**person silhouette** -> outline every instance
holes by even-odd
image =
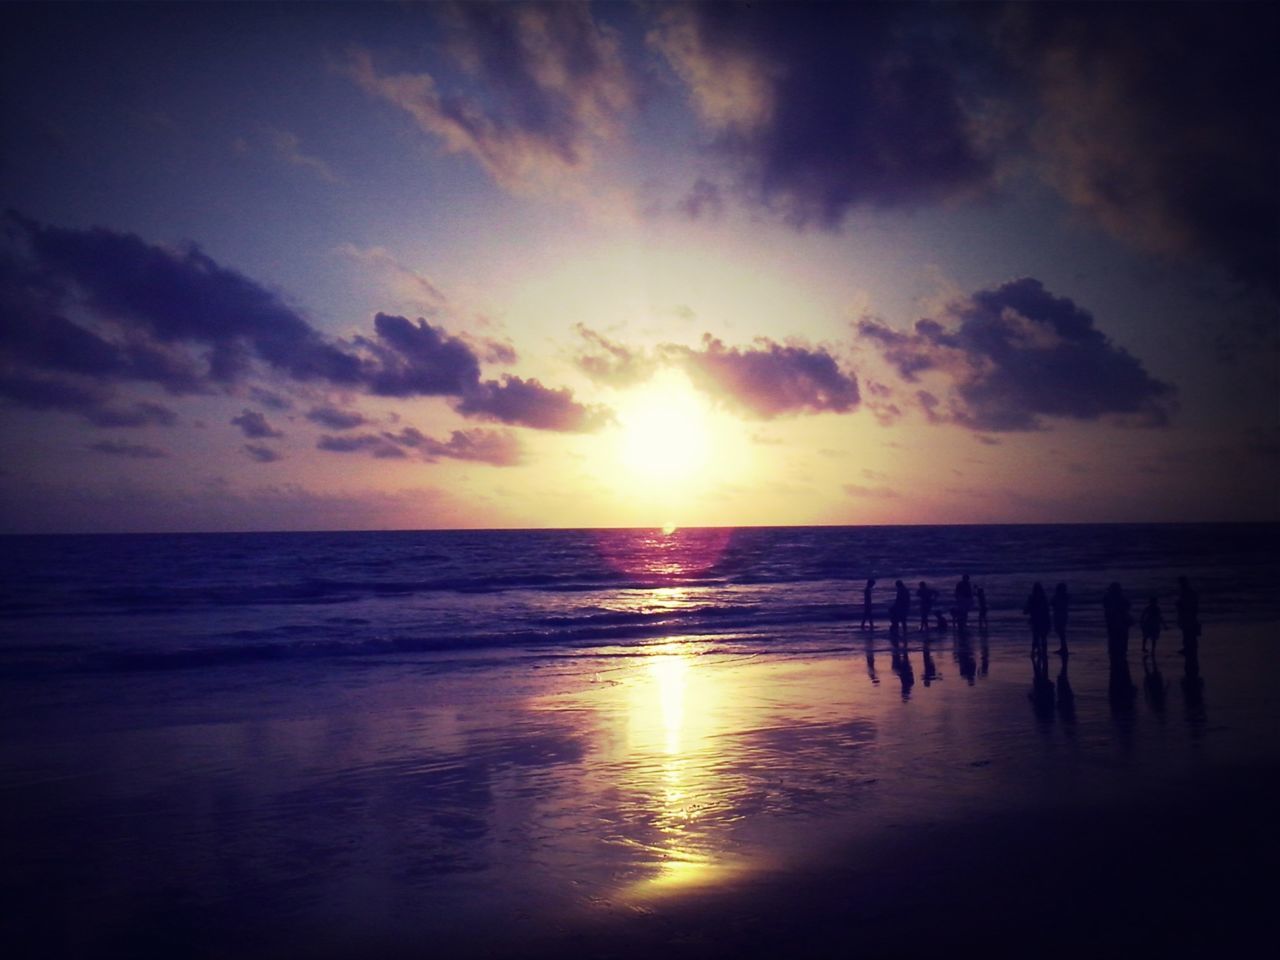
[[[1150,654],[1154,657],[1158,639],[1162,627],[1167,626],[1160,610],[1157,597],[1152,596],[1149,603],[1140,616],[1139,622],[1142,635],[1142,645],[1143,653],[1146,654],[1150,643]]]
[[[864,588],[864,598],[863,613],[860,628],[865,629],[869,628],[874,629],[874,612],[872,596],[873,590],[876,583],[875,579],[869,577]]]
[[[954,616],[958,630],[963,631],[967,628],[967,618],[973,604],[973,591],[970,581],[970,575],[966,572],[957,584],[954,592],[955,602]]]
[[[1069,596],[1065,583],[1058,583],[1050,601],[1053,623],[1053,628],[1059,640],[1060,645],[1057,654],[1068,655],[1066,636],[1066,630],[1068,618]]]
[[[917,593],[921,612],[920,629],[927,631],[930,625],[930,615],[937,592],[928,586],[926,582],[920,581]]]
[[[1112,659],[1124,659],[1127,655],[1127,647],[1129,632],[1132,621],[1129,603],[1118,583],[1113,582],[1107,589],[1103,599],[1104,616],[1108,638],[1108,651]]]
[[[1032,636],[1032,656],[1047,657],[1047,637],[1050,629],[1051,615],[1049,602],[1041,583],[1035,582],[1023,612],[1029,616]]]
[[[980,630],[988,626],[987,614],[988,610],[985,589],[981,587],[976,589],[976,593],[978,616],[978,625]]]
[[[902,580],[896,580],[895,585],[895,598],[889,609],[891,628],[896,631],[900,628],[905,631],[909,614],[910,592]]]
[[[1201,631],[1198,596],[1185,576],[1178,577],[1179,589],[1176,602],[1177,622],[1183,636],[1183,647],[1177,652],[1190,656],[1198,656],[1198,641]]]

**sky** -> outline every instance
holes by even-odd
[[[566,4],[3,4],[0,16],[0,533],[837,524],[1280,521],[1280,160],[1275,7],[1263,4]]]

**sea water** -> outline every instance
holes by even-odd
[[[1074,622],[1090,630],[1100,622],[1102,593],[1110,582],[1120,582],[1138,611],[1150,595],[1163,597],[1166,618],[1172,620],[1177,576],[1188,576],[1200,593],[1205,619],[1274,620],[1280,610],[1280,527],[1273,525],[1080,525],[749,528],[737,529],[471,531],[8,537],[0,541],[0,675],[66,670],[128,671],[223,666],[255,661],[419,653],[485,659],[516,651],[525,656],[695,638],[720,650],[781,654],[844,642],[849,623],[861,618],[864,580],[875,577],[877,616],[885,622],[897,578],[915,592],[920,580],[939,590],[938,609],[948,610],[952,587],[964,572],[986,591],[994,625],[1014,625],[1021,642],[1022,609],[1033,582],[1069,585]]]

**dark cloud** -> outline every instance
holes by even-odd
[[[1096,420],[1107,416],[1147,425],[1165,424],[1174,395],[1173,387],[1151,377],[1137,358],[1112,343],[1094,324],[1094,317],[1069,299],[1052,296],[1036,279],[1025,278],[983,291],[950,306],[941,320],[921,319],[910,334],[895,330],[874,319],[863,319],[858,326],[859,337],[877,347],[908,383],[920,382],[922,375],[937,375],[950,387],[945,399],[923,388],[916,395],[927,418],[934,422],[951,422],[988,432],[1040,429],[1044,417]]]
[[[249,397],[256,403],[278,411],[292,410],[293,404],[290,399],[275,392],[257,387],[252,387],[249,391]]]
[[[964,41],[972,35],[968,15],[948,7],[947,17],[935,17],[924,4],[749,4],[703,3],[660,7],[650,41],[686,85],[693,108],[713,136],[716,149],[735,166],[747,195],[796,224],[836,227],[855,206],[909,205],[937,201],[985,188],[995,169],[986,142],[991,133],[976,122],[971,103],[975,78],[990,57]]]
[[[128,427],[173,426],[179,421],[176,413],[163,405],[143,401],[121,406],[106,405],[82,411],[83,415],[93,424],[100,427]]]
[[[449,336],[445,331],[420,318],[416,323],[404,317],[379,313],[375,317],[376,340],[360,337],[355,341],[370,352],[378,362],[366,378],[371,392],[379,395],[396,397],[419,396],[456,396],[473,389],[479,383],[479,362],[469,346],[459,338]]]
[[[1002,46],[1026,77],[1035,99],[1031,136],[1049,181],[1069,200],[1109,230],[1146,250],[1207,260],[1226,268],[1238,279],[1280,294],[1280,112],[1274,108],[1280,72],[1274,48],[1280,20],[1275,4],[1184,4],[1026,4],[1009,7],[1002,25]]]
[[[246,438],[252,439],[273,438],[284,437],[283,432],[271,426],[262,413],[245,408],[240,415],[230,420],[231,424],[239,427]]]
[[[222,267],[193,245],[177,251],[149,245],[136,236],[98,228],[82,231],[45,226],[10,211],[9,219],[21,232],[36,263],[63,284],[73,286],[83,304],[104,318],[132,326],[161,344],[194,343],[207,347],[207,377],[216,382],[232,382],[243,374],[250,359],[255,356],[275,370],[300,381],[321,380],[342,384],[359,384],[361,377],[360,359],[330,343],[279,297],[236,271]]]
[[[834,358],[822,348],[780,344],[766,338],[758,338],[750,348],[726,347],[723,342],[707,334],[700,350],[669,344],[660,351],[665,360],[686,370],[693,384],[748,415],[762,419],[807,412],[847,412],[859,405],[860,397],[856,375],[843,373]]]
[[[384,436],[403,446],[417,450],[426,461],[433,462],[441,458],[447,458],[486,463],[497,466],[512,466],[521,462],[521,449],[515,436],[508,431],[478,430],[452,431],[448,441],[441,441],[424,435],[414,428],[408,427],[394,435],[388,434]]]
[[[164,450],[153,446],[108,440],[104,440],[90,445],[89,449],[110,455],[134,459],[157,459],[166,458],[170,455]]]
[[[266,463],[275,462],[283,459],[283,454],[276,450],[261,445],[253,444],[245,444],[243,448],[246,454],[252,459],[261,463]]]
[[[450,398],[464,415],[551,430],[593,430],[607,419],[607,411],[577,403],[568,389],[556,390],[509,375],[498,381],[482,381],[476,348],[427,321],[377,313],[372,336],[357,335],[349,342],[330,341],[278,295],[215,262],[193,245],[178,251],[150,245],[135,236],[99,228],[83,231],[47,227],[12,212],[7,216],[14,248],[0,258],[0,302],[13,319],[0,330],[0,396],[24,406],[80,412],[94,420],[110,416],[111,385],[127,380],[153,381],[173,393],[239,389],[265,365],[266,373],[302,383],[317,382],[388,397],[436,396]],[[483,339],[478,346],[486,356],[505,361],[516,358],[509,344]],[[278,394],[249,384],[249,395],[278,410],[291,404]],[[67,308],[90,315],[102,329],[91,329],[65,318]]]
[[[376,458],[383,459],[400,459],[408,457],[406,452],[399,446],[387,437],[375,434],[341,436],[321,435],[315,447],[320,450],[341,453],[365,452]]]
[[[306,415],[307,419],[313,422],[332,430],[343,430],[350,429],[363,425],[368,422],[364,416],[357,411],[345,410],[330,406],[319,406],[311,409]]]
[[[571,391],[566,388],[554,389],[543,386],[537,379],[526,379],[505,374],[501,381],[487,380],[456,403],[455,409],[463,415],[505,423],[561,432],[589,432],[600,429],[611,421],[613,415],[607,408],[597,405],[584,405],[575,400]]]
[[[440,74],[381,74],[366,51],[352,55],[346,71],[362,89],[405,110],[423,131],[437,138],[447,152],[470,154],[499,185],[520,192],[550,187],[567,176],[590,168],[596,148],[616,135],[619,115],[631,105],[632,84],[622,62],[614,33],[594,20],[586,3],[470,4],[441,6],[447,34],[445,48],[470,83],[457,84],[447,91],[440,88]]]

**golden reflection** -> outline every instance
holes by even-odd
[[[656,873],[635,884],[628,892],[633,895],[666,895],[723,879],[730,866],[711,848],[715,838],[698,822],[706,811],[716,809],[713,737],[718,695],[712,671],[699,668],[697,657],[681,652],[675,644],[656,648],[647,663],[646,677],[635,689],[631,705],[631,751],[653,758],[649,769],[657,775],[648,784],[650,815],[658,837],[645,849],[656,858]]]

